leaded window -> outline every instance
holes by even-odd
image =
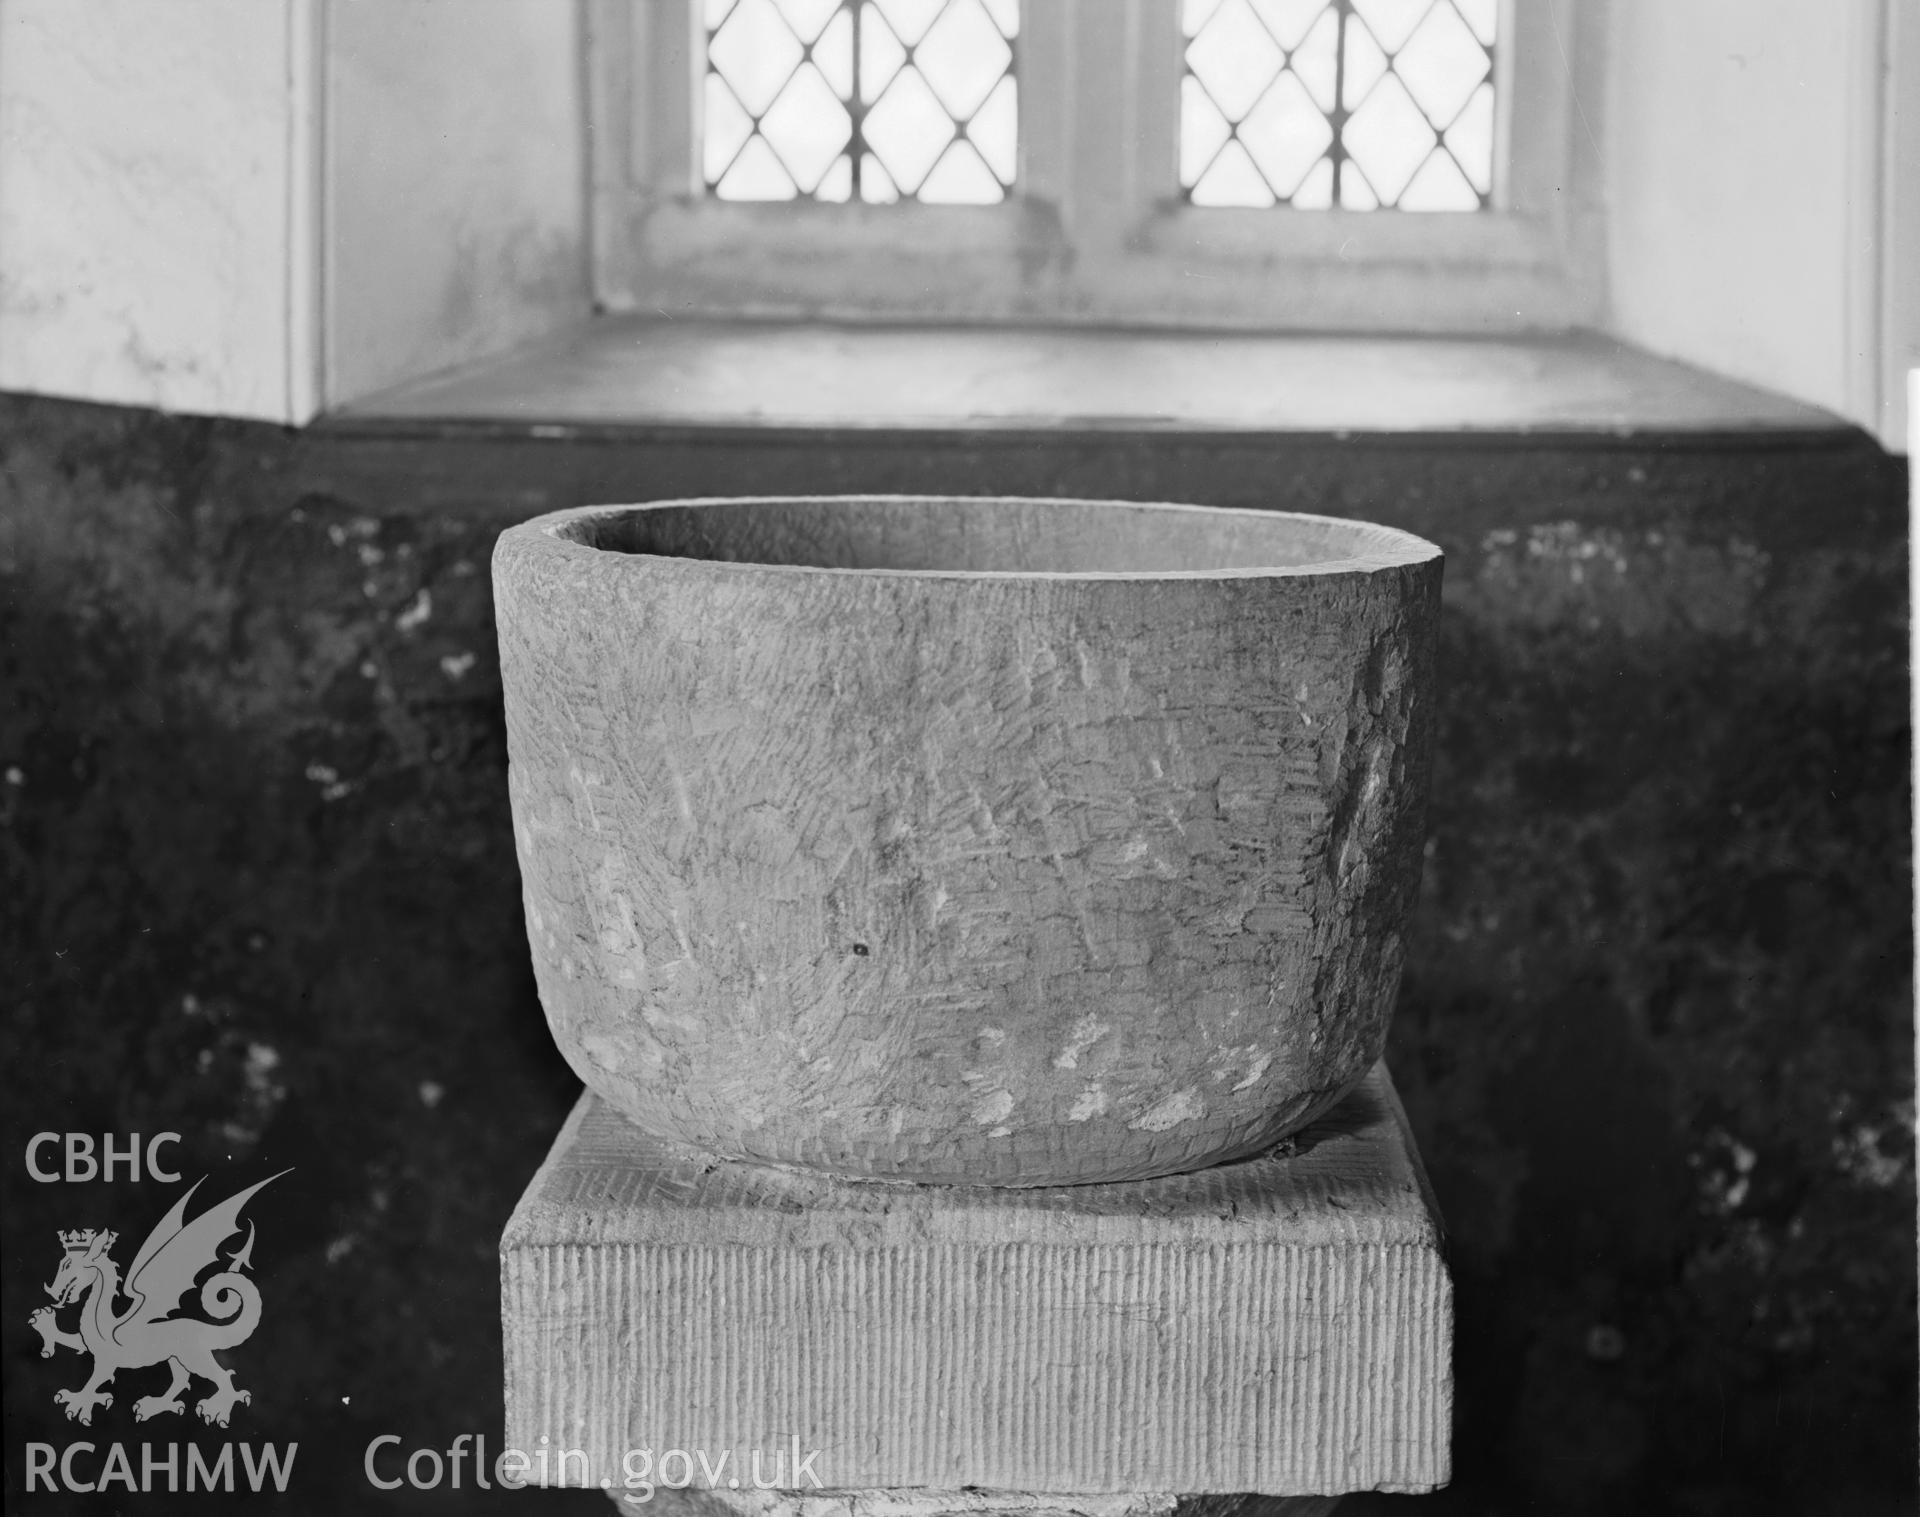
[[[1494,166],[1497,0],[1183,0],[1184,65],[1180,106],[1180,181],[1187,200],[1196,206],[1476,212],[1491,205]]]
[[[724,201],[808,200],[824,202],[990,204],[1003,200],[1015,183],[1018,137],[1018,0],[704,0],[705,56],[701,153],[706,191]]]

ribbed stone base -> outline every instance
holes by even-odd
[[[1449,1467],[1451,1299],[1438,1216],[1384,1067],[1281,1152],[1187,1176],[1114,1184],[1012,1191],[861,1183],[714,1159],[646,1137],[591,1096],[582,1097],[502,1238],[508,1445],[550,1451],[561,1479],[620,1490],[640,1469],[659,1497],[681,1480],[750,1502],[756,1483],[853,1506],[854,1517],[901,1517],[880,1500],[986,1500],[982,1511],[1028,1510],[1048,1492],[1090,1517],[1106,1517],[1107,1501],[1172,1503],[1194,1494],[1316,1495],[1367,1489],[1422,1491],[1446,1483]]]
[[[1339,1496],[1274,1497],[1247,1494],[1184,1496],[1154,1493],[1109,1495],[1067,1495],[1017,1492],[920,1489],[822,1492],[814,1493],[707,1491],[690,1488],[657,1492],[643,1503],[615,1494],[621,1509],[631,1513],[651,1507],[655,1517],[1326,1517],[1338,1508]]]

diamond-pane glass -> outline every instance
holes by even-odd
[[[1180,178],[1185,196],[1194,205],[1219,207],[1472,212],[1489,207],[1494,187],[1496,0],[1186,0],[1181,9],[1185,44],[1181,105]]]
[[[703,0],[706,52],[701,149],[706,191],[724,200],[812,200],[832,202],[986,204],[1004,200],[1013,187],[1018,148],[1016,61],[1020,0]]]

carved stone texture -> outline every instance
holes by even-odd
[[[1026,1492],[918,1489],[816,1492],[707,1490],[691,1487],[684,1489],[657,1488],[645,1504],[626,1501],[624,1492],[614,1494],[623,1511],[651,1510],[659,1517],[1327,1517],[1338,1509],[1339,1496],[1177,1495],[1168,1493],[1086,1494],[1064,1495]]]
[[[1305,1495],[1433,1488],[1449,1479],[1452,1308],[1438,1216],[1383,1066],[1291,1143],[1294,1150],[1185,1175],[1093,1186],[959,1189],[843,1179],[713,1157],[652,1138],[585,1094],[502,1236],[506,1441],[515,1448],[582,1449],[584,1479],[619,1481],[633,1450],[685,1480],[777,1484],[796,1494],[922,1489],[1108,1496],[1140,1493]]]
[[[1431,667],[1441,570],[1439,550],[1403,532],[1333,518],[1174,506],[984,498],[819,498],[590,508],[536,518],[501,535],[494,573],[518,854],[539,991],[558,1045],[587,1085],[647,1130],[719,1153],[854,1175],[1007,1186],[1102,1181],[1177,1172],[1257,1151],[1331,1107],[1382,1050],[1420,868],[1432,727]]]

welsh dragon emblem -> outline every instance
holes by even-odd
[[[42,1336],[42,1357],[51,1357],[57,1345],[93,1354],[93,1371],[83,1388],[55,1392],[70,1418],[90,1425],[94,1407],[111,1407],[113,1396],[104,1389],[118,1371],[169,1363],[173,1380],[164,1393],[140,1397],[132,1407],[137,1421],[186,1410],[182,1396],[196,1376],[214,1383],[212,1393],[197,1403],[196,1412],[206,1423],[227,1426],[235,1403],[251,1402],[250,1392],[235,1388],[233,1374],[214,1358],[215,1352],[243,1343],[254,1331],[262,1314],[259,1290],[245,1272],[250,1266],[255,1231],[249,1222],[245,1244],[224,1260],[219,1249],[239,1228],[239,1214],[245,1203],[277,1174],[185,1221],[186,1206],[201,1182],[196,1181],[139,1247],[123,1285],[110,1251],[118,1235],[89,1229],[59,1233],[64,1253],[53,1282],[45,1287],[55,1305],[35,1310],[28,1322]],[[200,1276],[211,1266],[222,1266],[199,1286],[199,1307],[212,1321],[174,1315]],[[56,1312],[79,1300],[79,1334],[59,1329]],[[118,1297],[131,1302],[124,1311],[115,1311]]]

